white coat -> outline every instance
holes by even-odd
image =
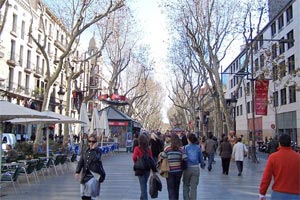
[[[244,161],[244,149],[247,153],[248,151],[248,150],[246,146],[241,142],[237,142],[233,147],[232,155],[232,159],[233,157],[235,161]]]

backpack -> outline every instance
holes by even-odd
[[[150,159],[151,159],[148,154],[149,153],[144,153],[143,156],[138,158],[134,166],[134,171],[138,171],[139,170],[143,171],[146,170],[150,170]]]

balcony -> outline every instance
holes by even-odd
[[[39,78],[41,78],[43,76],[42,71],[38,66],[37,68],[36,68],[32,71],[34,71],[34,77]]]
[[[10,58],[12,59],[7,60],[7,65],[8,63],[9,67],[14,67],[18,64],[17,63],[14,58]]]
[[[62,43],[57,40],[55,40],[54,45],[58,48],[63,52],[65,52],[66,48],[65,47]]]

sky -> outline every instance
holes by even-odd
[[[167,57],[168,39],[168,30],[166,19],[159,6],[160,0],[137,0],[132,2],[131,7],[133,11],[138,23],[141,27],[140,28],[143,32],[143,43],[149,44],[151,57],[155,62],[154,67],[155,78],[162,86],[166,91],[166,95],[168,92],[166,88],[169,80],[168,76],[169,76],[168,68],[166,62]],[[164,103],[162,113],[164,122],[168,123],[167,115],[167,111],[171,104],[171,100],[166,96]]]

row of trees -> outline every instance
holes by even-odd
[[[223,127],[222,114],[223,112],[228,130],[233,130],[233,122],[231,116],[231,112],[233,108],[226,104],[225,93],[220,74],[222,69],[221,63],[232,49],[234,42],[239,39],[243,39],[245,44],[246,49],[250,49],[250,41],[254,30],[259,33],[259,28],[266,10],[266,2],[258,1],[234,1],[212,0],[207,1],[193,0],[180,0],[178,1],[166,0],[163,5],[169,17],[173,35],[173,41],[175,41],[170,49],[170,65],[176,78],[173,82],[170,97],[174,104],[174,111],[169,113],[177,114],[187,127],[190,121],[196,123],[198,110],[207,111],[211,111],[214,125],[214,132],[220,136],[223,132]],[[208,87],[207,94],[212,102],[214,106],[202,102],[205,94],[201,93],[203,86]],[[250,51],[247,50],[241,69],[245,69],[249,66]],[[254,26],[253,20],[257,23],[255,29]],[[194,130],[198,131],[195,126]],[[239,85],[242,83],[240,79]],[[236,94],[239,88],[237,87]]]
[[[84,71],[84,66],[87,61],[97,58],[102,61],[102,65],[103,71],[108,71],[108,78],[104,80],[108,83],[107,91],[111,94],[116,93],[123,93],[129,100],[129,106],[122,108],[128,115],[141,121],[145,122],[144,127],[151,129],[160,126],[161,120],[160,110],[162,97],[154,92],[162,88],[153,80],[152,73],[152,62],[149,56],[148,47],[139,43],[140,33],[131,14],[130,8],[126,5],[125,0],[104,0],[100,2],[95,0],[75,0],[45,1],[32,0],[28,1],[31,5],[32,18],[29,30],[28,35],[40,51],[45,61],[45,65],[46,69],[45,78],[47,82],[44,89],[43,103],[41,109],[43,111],[48,110],[50,98],[53,86],[57,83],[57,80],[64,72],[66,92],[66,115],[70,115],[70,108],[72,88],[73,82],[77,80]],[[47,52],[47,41],[49,36],[47,31],[45,20],[49,8],[57,17],[57,22],[63,24],[63,28],[67,34],[63,52],[55,59],[56,67],[54,67],[52,56]],[[86,40],[84,37],[87,32],[94,32],[95,37],[100,46],[93,54],[86,57],[77,54],[81,51],[80,44]],[[38,126],[36,137],[34,144],[35,151],[42,139],[42,134],[41,127]],[[94,98],[97,91],[91,88],[85,96],[84,101],[86,102]],[[33,27],[35,23],[39,23],[43,34],[41,38],[38,38]],[[1,0],[0,3],[1,8],[5,6],[5,10],[9,9],[9,4],[7,0]],[[66,144],[69,137],[69,130],[64,130],[64,143]],[[0,29],[1,32],[5,24],[6,11]],[[34,16],[35,8],[39,10],[39,17]],[[74,67],[78,65],[81,67]]]

